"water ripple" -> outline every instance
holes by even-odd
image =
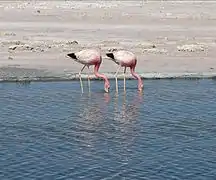
[[[145,81],[144,94],[136,92],[136,81],[127,81],[127,94],[123,94],[123,85],[121,81],[118,95],[114,93],[114,81],[111,81],[111,93],[107,94],[102,91],[102,82],[93,82],[91,95],[87,91],[87,82],[84,83],[86,92],[81,96],[79,82],[32,83],[28,86],[18,86],[12,83],[2,84],[0,88],[0,106],[1,110],[0,123],[0,179],[7,179],[134,179],[213,179],[216,175],[216,155],[215,151],[216,145],[214,138],[216,134],[215,110],[216,106],[216,83],[212,80],[165,80],[153,81]]]

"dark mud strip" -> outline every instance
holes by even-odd
[[[67,74],[69,73],[62,74],[45,70],[33,69],[22,68],[10,67],[2,67],[4,68],[0,68],[0,82],[13,82],[28,83],[36,81],[44,82],[59,81],[66,81],[79,80],[79,78],[78,73],[73,73]],[[216,79],[216,73],[140,73],[142,79],[194,79]],[[109,73],[105,73],[109,79],[115,79],[114,75],[114,71]],[[131,80],[129,79],[134,79],[130,74],[126,74],[126,79]],[[82,77],[83,80],[87,80],[87,74],[83,74]],[[91,80],[102,80],[93,76],[92,75]],[[121,73],[118,77],[118,79],[123,79],[123,75]]]

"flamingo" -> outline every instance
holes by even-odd
[[[71,57],[71,58],[77,62],[78,62],[84,65],[81,69],[79,73],[80,84],[82,93],[83,93],[83,86],[81,76],[81,74],[85,67],[87,67],[89,72],[88,75],[88,79],[89,93],[90,91],[90,79],[89,75],[90,73],[89,66],[95,65],[94,66],[94,72],[95,76],[99,78],[103,78],[104,80],[104,88],[105,92],[109,92],[110,84],[108,79],[104,74],[100,74],[98,71],[102,61],[102,57],[100,52],[94,49],[85,49],[78,52],[75,52],[67,54],[67,56]]]
[[[132,76],[136,78],[138,81],[138,90],[141,91],[142,91],[143,87],[143,83],[140,77],[136,72],[135,74],[135,68],[137,63],[137,59],[135,55],[132,52],[124,50],[118,50],[111,53],[106,53],[106,56],[112,59],[115,63],[119,65],[119,66],[115,74],[116,84],[116,92],[118,92],[118,85],[117,76],[119,71],[121,67],[124,67],[124,91],[126,91],[125,82],[125,78],[126,68],[129,67],[131,71]]]

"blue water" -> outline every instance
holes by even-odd
[[[163,179],[188,179],[192,180],[207,179],[216,179],[216,81],[212,80],[149,80],[144,82],[144,94],[137,93],[137,81],[127,81],[127,95],[122,94],[123,88],[121,80],[119,94],[115,95],[115,81],[111,82],[112,88],[109,94],[103,93],[103,81],[91,82],[91,94],[88,94],[87,81],[84,87],[85,93],[81,96],[79,82],[59,82],[45,83],[39,82],[24,86],[11,83],[0,84],[0,176],[0,180],[55,179],[107,179],[148,179],[152,180]]]

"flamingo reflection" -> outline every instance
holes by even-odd
[[[120,106],[118,105],[119,97],[117,93],[115,96],[114,105],[115,113],[116,111],[114,119],[117,121],[124,123],[128,122],[129,121],[136,121],[137,118],[139,114],[140,105],[142,104],[143,100],[143,94],[142,92],[138,92],[133,99],[133,101],[131,102],[127,102],[126,97],[127,97],[125,93],[123,94],[122,107],[121,109],[117,108]]]
[[[110,101],[110,97],[109,93],[92,93],[87,96],[82,96],[80,101],[83,101],[84,106],[83,107],[80,111],[81,112],[79,116],[78,123],[79,121],[79,133],[81,137],[83,146],[92,147],[94,146],[94,144],[100,136],[99,137],[100,133],[99,133],[103,128],[104,121],[107,113],[107,106]]]

